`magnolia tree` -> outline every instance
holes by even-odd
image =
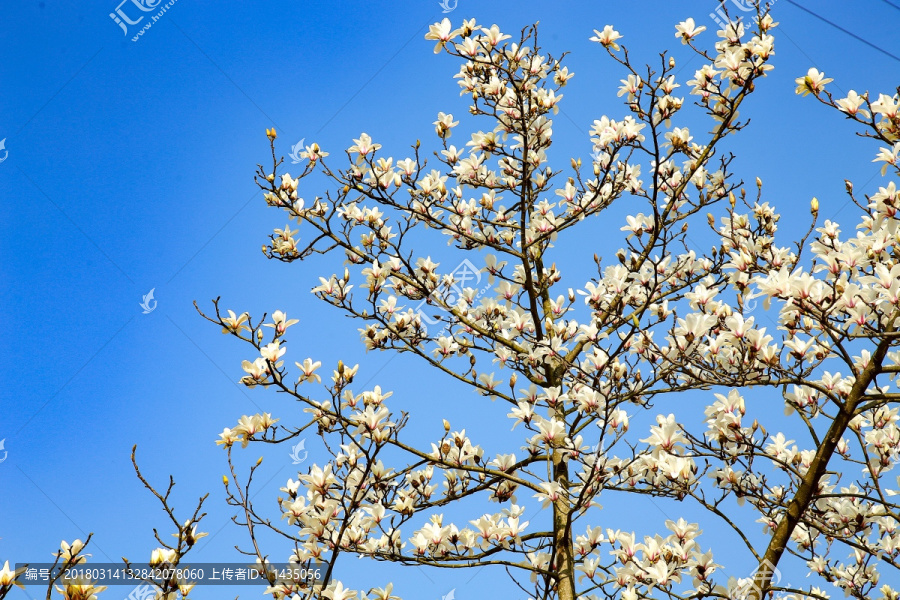
[[[495,402],[505,403],[520,441],[506,448],[504,435],[478,441],[445,420],[426,447],[411,442],[407,426],[426,432],[431,425],[389,408],[390,391],[354,388],[358,367],[339,362],[323,383],[316,358],[298,355],[294,374],[285,365],[289,328],[298,322],[279,310],[256,319],[214,306],[203,315],[253,348],[242,384],[275,388],[300,402],[307,419],[248,414],[220,435],[230,468],[226,491],[261,569],[274,561],[260,530],[290,541],[282,559],[321,571],[320,581],[269,577],[272,598],[395,599],[392,583],[356,591],[341,581],[341,555],[440,568],[503,567],[525,594],[535,599],[654,598],[826,598],[839,591],[852,597],[898,599],[898,591],[878,579],[900,563],[897,490],[890,474],[900,447],[900,431],[891,383],[900,369],[900,260],[897,186],[892,181],[864,200],[846,189],[862,216],[851,238],[830,220],[817,227],[818,202],[813,198],[807,235],[777,240],[779,214],[763,197],[761,181],[749,192],[733,173],[722,141],[746,126],[737,111],[772,66],[774,22],[765,9],[751,22],[731,22],[708,42],[692,18],[677,25],[676,36],[703,64],[685,84],[693,103],[680,94],[674,59],[664,52],[657,67],[636,67],[611,25],[592,37],[621,69],[625,116],[594,121],[592,162],[551,168],[552,120],[572,72],[538,46],[536,28],[527,28],[516,38],[472,21],[434,23],[426,37],[462,64],[456,78],[478,129],[453,146],[454,116],[438,112],[434,157],[423,157],[418,141],[405,158],[389,157],[363,132],[337,165],[317,143],[306,148],[300,173],[284,173],[271,129],[272,164],[256,176],[269,205],[285,211],[298,229],[276,229],[263,252],[286,263],[321,253],[334,259],[336,273],[321,276],[312,294],[358,321],[366,349],[407,353],[431,368],[433,376],[456,380]],[[319,435],[331,457],[286,481],[275,514],[252,503],[251,482],[260,462],[243,475],[233,464],[233,454],[252,443],[286,443],[312,431]],[[834,99],[825,88],[829,80],[812,68],[796,89],[841,112],[880,146],[881,175],[898,175],[900,96],[856,94]],[[689,504],[713,527],[742,542],[751,564],[718,564],[723,549],[701,535],[701,523],[673,519],[653,535],[621,528],[624,520],[598,506],[601,494],[648,495]],[[563,278],[567,259],[554,245],[562,234],[584,241],[611,225],[601,215],[619,201],[635,212],[615,225],[623,245],[610,262],[598,259],[591,279]],[[438,264],[426,250],[429,237],[445,239],[493,282],[487,292],[467,286],[455,260]],[[781,582],[778,567],[789,554],[806,563],[812,577],[802,588]],[[177,564],[194,540],[195,516],[177,534],[164,559]],[[334,184],[311,202],[300,198],[300,180],[316,173]],[[709,400],[699,419],[678,392]],[[533,497],[545,508],[535,518],[522,514]],[[0,599],[16,577],[6,569],[0,575]],[[471,518],[452,523],[442,512],[462,513],[477,507]],[[689,233],[713,246],[706,254],[693,249]],[[748,314],[757,298],[765,309]]]
[[[745,126],[737,111],[772,66],[774,22],[765,9],[751,22],[731,22],[707,43],[692,18],[677,25],[676,36],[703,64],[685,84],[695,108],[679,92],[674,59],[664,52],[657,67],[636,67],[611,25],[591,37],[621,69],[625,115],[592,123],[592,163],[551,168],[552,118],[574,74],[538,46],[536,27],[514,37],[472,21],[434,23],[425,38],[461,62],[456,80],[480,129],[460,137],[454,116],[439,112],[434,125],[439,148],[426,160],[417,141],[407,157],[390,157],[364,132],[336,163],[317,143],[305,148],[302,171],[288,174],[275,152],[275,131],[269,130],[273,163],[256,174],[269,205],[284,210],[299,229],[276,229],[263,252],[286,263],[321,253],[343,263],[311,290],[317,298],[357,320],[366,349],[412,354],[433,370],[509,407],[508,417],[522,434],[521,446],[496,447],[503,439],[477,440],[445,423],[425,448],[404,440],[415,415],[391,412],[388,391],[353,388],[358,367],[339,362],[329,381],[321,382],[316,358],[297,359],[293,375],[285,366],[288,328],[298,322],[279,310],[255,320],[247,313],[222,312],[217,300],[206,317],[253,348],[242,383],[273,388],[297,398],[309,420],[285,425],[267,414],[246,416],[220,436],[233,471],[227,490],[260,562],[272,560],[257,540],[260,527],[291,540],[290,562],[328,565],[321,583],[276,580],[267,591],[275,598],[393,599],[393,586],[354,591],[339,580],[341,554],[430,567],[502,566],[531,598],[758,598],[775,593],[791,598],[827,598],[836,591],[857,598],[900,598],[880,577],[900,560],[896,489],[890,474],[900,443],[892,381],[900,369],[900,255],[897,187],[891,182],[863,200],[846,189],[862,216],[850,238],[832,220],[817,224],[818,201],[813,198],[807,235],[778,240],[779,213],[764,198],[759,178],[749,194],[732,172],[722,142]],[[250,501],[249,482],[234,471],[232,452],[253,442],[282,443],[308,430],[321,436],[332,457],[287,481],[278,500],[280,522]],[[718,565],[714,540],[704,541],[698,523],[668,520],[660,532],[647,536],[622,528],[623,520],[598,508],[601,493],[641,494],[692,503],[744,544],[753,565]],[[831,97],[824,75],[812,68],[796,89],[841,112],[880,146],[881,175],[898,172],[898,95]],[[611,226],[597,217],[622,200],[635,212],[618,224],[623,246],[607,264],[595,256],[596,272],[590,280],[564,280],[565,256],[553,248],[561,235],[588,237]],[[466,286],[453,266],[437,264],[425,249],[428,236],[444,238],[494,281],[487,293]],[[443,517],[445,507],[470,497],[497,502],[497,510],[455,523]],[[813,578],[800,587],[782,584],[778,569],[788,554],[804,560]],[[334,185],[310,202],[300,198],[300,181],[316,172]],[[678,393],[692,390],[708,399],[699,429]],[[744,393],[778,399],[786,415],[745,404]],[[519,497],[542,500],[545,511],[526,523]],[[713,244],[708,254],[692,250],[688,232]],[[765,311],[750,317],[748,305],[761,297]],[[644,414],[657,424],[628,430]],[[687,119],[709,119],[699,130],[686,127]]]
[[[191,516],[183,522],[178,519],[171,504],[171,497],[175,482],[171,475],[165,491],[160,492],[145,478],[136,462],[136,445],[132,450],[131,461],[138,478],[145,488],[157,498],[172,525],[174,541],[160,536],[160,532],[154,528],[152,533],[160,546],[151,552],[148,562],[139,561],[133,563],[123,556],[123,567],[116,576],[107,575],[105,579],[117,583],[123,582],[127,573],[129,580],[138,584],[130,593],[127,600],[138,599],[175,600],[179,598],[188,598],[196,583],[187,579],[183,570],[174,569],[182,560],[188,559],[198,540],[209,534],[197,530],[206,513],[200,513],[208,494],[200,498]],[[43,597],[50,600],[55,592],[65,600],[97,600],[100,594],[109,588],[105,585],[99,585],[97,578],[90,575],[108,570],[101,568],[92,571],[87,559],[93,555],[88,551],[94,534],[89,534],[84,541],[77,539],[70,543],[63,540],[58,551],[52,553],[53,561],[41,563],[48,574],[42,575],[37,567],[10,568],[9,561],[5,561],[0,571],[0,600],[7,597],[16,585],[24,590],[26,581],[33,587],[44,585]],[[31,579],[28,574],[32,569],[38,577]]]

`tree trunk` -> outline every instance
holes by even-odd
[[[814,499],[819,482],[826,472],[829,463],[841,438],[848,428],[859,406],[865,399],[866,391],[876,375],[880,373],[886,356],[891,346],[892,337],[881,341],[872,356],[869,363],[857,377],[846,402],[836,416],[815,455],[805,476],[776,529],[754,576],[753,594],[746,600],[758,600],[765,596],[769,589],[775,569],[785,551],[795,528]],[[892,320],[886,331],[891,334],[895,331]]]
[[[571,511],[570,501],[567,494],[555,502],[553,506],[553,529],[555,550],[551,568],[556,571],[559,600],[576,600],[574,548],[569,520]],[[561,488],[567,491],[569,487],[569,477],[567,461],[563,457],[563,452],[557,449],[553,454],[553,480],[560,484]]]

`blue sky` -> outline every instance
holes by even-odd
[[[233,560],[245,534],[230,522],[220,483],[225,455],[212,441],[242,414],[264,410],[289,420],[293,405],[271,393],[237,387],[244,350],[198,316],[190,303],[222,296],[223,307],[258,314],[280,308],[302,321],[291,339],[297,359],[313,355],[330,369],[337,359],[361,363],[361,380],[381,384],[430,423],[447,412],[478,433],[491,434],[490,422],[473,418],[483,399],[448,385],[435,393],[433,377],[405,359],[363,352],[354,324],[315,302],[308,291],[334,263],[286,264],[265,260],[259,250],[272,228],[284,226],[282,215],[266,207],[251,177],[257,163],[267,159],[266,127],[277,127],[281,154],[302,138],[336,154],[364,130],[399,157],[418,139],[433,149],[432,123],[438,111],[466,113],[453,77],[458,65],[423,39],[427,26],[445,16],[437,0],[410,2],[203,2],[179,0],[134,43],[141,22],[124,33],[109,16],[117,1],[7,2],[0,25],[5,57],[0,64],[0,134],[9,156],[0,164],[0,251],[3,387],[0,397],[0,435],[8,455],[0,470],[0,563],[47,560],[60,542],[95,534],[94,561],[145,560],[154,545],[151,528],[166,527],[163,514],[132,473],[128,456],[134,443],[146,475],[161,486],[171,472],[177,481],[175,506],[185,515],[199,495],[210,491],[205,544],[194,560]],[[758,176],[766,182],[766,199],[780,208],[787,223],[806,222],[810,197],[820,198],[822,218],[843,218],[849,231],[857,220],[842,190],[845,177],[869,192],[879,182],[872,144],[855,138],[849,125],[814,101],[794,96],[794,79],[814,65],[835,79],[833,91],[890,92],[898,81],[900,63],[796,7],[800,4],[894,54],[900,10],[884,0],[834,1],[776,0],[776,69],[741,111],[753,121],[728,147],[738,156],[734,170],[748,183]],[[674,36],[674,25],[690,15],[712,29],[713,2],[561,2],[460,0],[448,17],[498,25],[510,34],[538,20],[545,51],[571,53],[566,63],[575,73],[554,123],[556,164],[565,168],[571,155],[589,158],[589,124],[604,114],[615,117],[625,112],[615,94],[622,73],[589,38],[593,30],[613,23],[638,62],[656,60],[657,52],[670,47],[682,66],[682,85],[696,67]],[[502,577],[424,572],[416,568],[394,576],[404,598],[439,598],[455,587],[460,600],[507,589]],[[293,471],[287,447],[266,454],[259,497],[272,500]],[[349,577],[363,580],[376,572],[362,563],[345,563]],[[145,315],[138,303],[153,288],[158,308]],[[572,248],[598,242],[599,232],[587,230]],[[220,597],[217,589],[198,589],[197,599]],[[105,598],[126,597],[128,589],[115,587]],[[446,247],[444,240],[434,240],[436,255]]]

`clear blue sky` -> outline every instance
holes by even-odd
[[[434,141],[431,123],[438,111],[463,114],[467,108],[452,77],[458,65],[423,39],[428,25],[444,16],[437,0],[410,2],[205,2],[178,0],[136,43],[130,40],[144,22],[124,33],[109,16],[118,0],[70,2],[7,1],[0,22],[3,56],[0,66],[0,134],[9,156],[0,165],[0,255],[3,380],[0,402],[0,435],[8,455],[0,467],[0,562],[47,560],[60,542],[95,532],[94,560],[148,559],[154,525],[169,535],[162,513],[131,472],[128,453],[135,442],[147,477],[162,485],[170,472],[177,480],[175,507],[185,514],[198,496],[210,490],[207,544],[194,560],[236,559],[233,545],[245,541],[223,501],[224,454],[213,442],[220,429],[261,408],[289,421],[293,405],[269,392],[238,388],[241,358],[255,358],[196,314],[190,302],[223,297],[223,307],[258,314],[280,308],[302,320],[289,351],[297,361],[311,355],[332,366],[338,357],[363,364],[362,381],[379,371],[391,356],[363,353],[354,324],[315,302],[308,292],[324,269],[266,261],[258,250],[272,228],[285,225],[281,214],[266,207],[251,177],[256,164],[267,159],[266,127],[277,127],[281,152],[303,138],[337,154],[364,130],[400,157],[418,137],[430,149]],[[857,221],[843,194],[844,177],[866,192],[877,183],[873,144],[856,140],[847,124],[812,100],[794,96],[794,79],[814,65],[836,79],[831,89],[888,92],[899,82],[900,63],[812,16],[788,0],[776,1],[776,68],[742,110],[752,125],[728,146],[739,156],[734,169],[746,181],[763,178],[769,199],[790,219],[806,220],[811,196],[819,196],[822,217]],[[701,39],[713,43],[712,1],[574,2],[460,0],[450,19],[474,18],[512,33],[539,19],[545,51],[572,53],[566,64],[575,72],[555,121],[554,163],[564,169],[570,156],[589,157],[589,124],[603,114],[624,114],[615,94],[622,73],[588,37],[606,24],[616,25],[636,60],[650,61],[665,47],[677,51],[682,85],[695,68],[674,36],[674,24],[690,16],[711,29]],[[431,420],[448,410],[461,426],[487,433],[471,412],[484,399],[447,387],[446,397],[404,359],[396,359],[375,380]],[[900,11],[882,0],[796,1],[895,55]],[[395,577],[405,599],[438,599],[454,587],[460,600],[509,589],[502,574],[474,576],[408,570]],[[293,474],[286,447],[267,454],[259,499],[274,503],[278,487]],[[349,579],[360,581],[374,572],[362,562],[344,562]],[[157,310],[144,315],[138,303],[154,287]],[[215,587],[194,593],[200,599],[223,597]],[[107,591],[105,598],[126,597],[129,589]],[[121,8],[134,19],[137,13],[130,1]]]

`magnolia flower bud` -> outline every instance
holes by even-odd
[[[172,549],[158,548],[152,551],[149,566],[154,567],[159,566],[165,563],[174,563],[177,556],[176,551]]]
[[[450,424],[448,420],[444,419],[443,420],[443,426],[445,433],[450,431]]]
[[[758,188],[761,188],[762,186],[762,182],[760,178],[758,177],[756,177],[756,183]]]
[[[261,455],[258,460],[256,462],[256,466],[260,466],[263,461],[263,457]]]
[[[270,174],[266,176],[266,180],[270,182],[270,183],[274,181],[275,177],[275,175],[274,174]]]
[[[669,63],[668,63],[670,68],[674,68],[676,63],[674,57],[670,57],[669,59]]]
[[[818,212],[819,208],[819,201],[814,197],[811,201],[810,205],[812,214],[816,214]]]
[[[732,208],[734,208],[736,203],[736,199],[734,194],[733,192],[729,192],[729,202]]]
[[[267,128],[266,130],[266,134],[268,138],[272,141],[274,141],[275,140],[277,136],[275,128],[271,128],[271,129]]]
[[[227,486],[229,482],[229,481],[228,477],[225,475],[223,475],[222,480],[223,480],[223,484]]]

